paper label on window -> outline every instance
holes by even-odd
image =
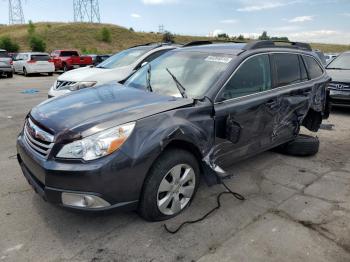
[[[233,59],[229,57],[224,57],[212,56],[208,56],[205,60],[205,61],[214,62],[224,63],[228,63]]]
[[[142,53],[139,51],[135,51],[128,54],[131,56],[136,57],[140,55]]]

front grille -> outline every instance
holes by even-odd
[[[28,118],[26,121],[24,128],[23,135],[24,133],[24,138],[28,146],[35,152],[43,157],[47,158],[54,144],[53,142],[54,138],[52,135],[43,130],[37,126]]]
[[[55,89],[67,89],[68,87],[73,85],[77,83],[76,82],[70,81],[65,81],[57,80],[56,84]]]
[[[343,91],[350,91],[350,83],[336,82],[331,82],[332,83],[329,83],[328,87],[330,88],[328,89]]]

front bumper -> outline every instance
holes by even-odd
[[[116,152],[117,154],[105,157],[98,160],[84,163],[77,161],[68,161],[62,162],[52,159],[46,159],[36,154],[28,147],[20,134],[17,140],[17,157],[24,176],[37,193],[45,200],[49,202],[69,208],[91,211],[100,211],[117,208],[130,210],[137,208],[145,174],[143,165],[131,166],[132,161],[121,152]],[[110,204],[106,207],[94,208],[65,205],[62,201],[62,193],[68,193],[84,195],[97,196]]]
[[[350,91],[334,90],[331,89],[330,92],[330,104],[333,106],[350,107]]]

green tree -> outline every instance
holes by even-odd
[[[243,35],[239,35],[237,39],[237,40],[241,41],[245,40]]]
[[[163,42],[165,42],[174,43],[175,37],[171,32],[167,31],[163,34],[163,40],[162,38]]]
[[[29,35],[33,35],[35,33],[36,27],[31,20],[29,20],[28,27],[28,29],[27,30]]]
[[[111,37],[111,33],[109,29],[105,27],[103,27],[101,31],[101,39],[103,42],[110,43],[112,39]]]
[[[29,39],[29,44],[33,52],[44,52],[46,49],[46,44],[44,40],[39,36],[35,35],[31,35]]]
[[[9,52],[18,52],[19,50],[19,45],[15,42],[9,37],[7,36],[5,36],[0,38],[0,49],[4,49],[8,51]]]
[[[134,32],[134,30],[132,26],[131,28],[130,26],[129,31]]]
[[[226,39],[230,37],[225,33],[221,33],[216,36],[219,38],[225,38]]]
[[[268,36],[266,31],[264,31],[260,37],[259,35],[259,40],[270,40],[270,37]]]

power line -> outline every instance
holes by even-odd
[[[20,0],[9,0],[9,24],[24,24],[25,22],[22,6],[22,1]]]
[[[97,0],[75,0],[73,1],[74,15],[74,22],[82,22],[99,23],[101,22],[100,17],[99,5],[99,1]]]

